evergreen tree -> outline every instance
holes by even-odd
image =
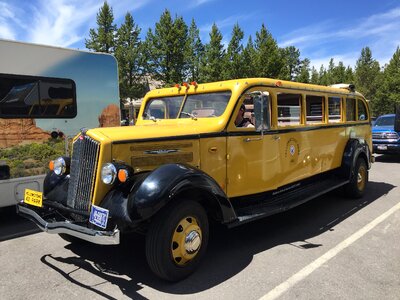
[[[243,77],[246,78],[256,77],[255,70],[255,61],[256,53],[251,35],[250,35],[248,39],[248,40],[247,44],[242,53],[243,72]]]
[[[343,82],[349,83],[353,83],[354,85],[354,74],[353,70],[349,65],[346,69],[345,74],[345,81]]]
[[[205,50],[205,56],[204,54],[201,70],[201,80],[204,82],[218,81],[223,79],[223,60],[225,53],[224,47],[221,42],[223,37],[216,24],[214,23],[211,30],[210,35],[210,42],[206,45]]]
[[[271,34],[267,29],[263,23],[260,31],[256,33],[255,47],[256,51],[256,57],[255,61],[256,65],[256,77],[265,77],[278,78],[282,71],[284,64],[283,59],[276,41]]]
[[[185,76],[185,57],[187,41],[187,26],[181,17],[177,17],[173,20],[169,11],[165,10],[161,16],[159,22],[156,23],[154,32],[154,34],[150,28],[147,33],[145,45],[148,58],[147,64],[149,73],[157,80],[161,81],[164,85],[182,82]]]
[[[198,81],[200,76],[200,69],[202,58],[204,54],[204,46],[201,41],[199,34],[199,29],[198,29],[194,19],[193,18],[188,32],[187,46],[185,55],[185,59],[187,63],[187,72],[186,76],[188,81],[192,82],[193,81]]]
[[[378,61],[372,58],[372,54],[370,49],[367,47],[362,49],[361,55],[357,61],[356,64],[354,78],[355,76],[355,81],[356,89],[364,95],[367,99],[371,100],[371,105],[374,110],[374,104],[376,96],[378,86],[380,83],[380,67]]]
[[[302,63],[300,59],[300,50],[293,46],[290,46],[283,49],[282,50],[282,54],[284,59],[285,65],[284,70],[285,68],[286,74],[285,74],[280,78],[293,81],[301,72],[302,67]]]
[[[324,66],[325,65],[321,65],[318,76],[319,80],[318,84],[323,85],[329,85],[329,80],[327,72]]]
[[[310,83],[310,60],[307,58],[305,58],[301,63],[301,67],[299,73],[296,77],[296,81],[299,82],[306,83]]]
[[[108,4],[106,0],[103,5],[97,14],[97,21],[98,29],[90,29],[89,34],[89,39],[85,39],[85,44],[86,48],[97,52],[112,53],[114,52],[116,28],[117,28],[115,24],[113,24],[114,18],[112,8]]]
[[[390,113],[394,113],[394,108],[396,104],[400,104],[400,47],[397,47],[395,52],[388,65],[385,67],[378,91],[375,98],[371,101],[373,104],[373,111],[376,116],[383,114]]]
[[[118,62],[119,70],[120,92],[120,97],[124,99],[128,98],[135,99],[143,97],[146,90],[146,81],[144,75],[142,49],[139,35],[141,30],[135,23],[131,14],[127,13],[125,17],[125,21],[117,31],[117,35],[115,51],[115,55]]]
[[[327,71],[326,72],[326,85],[330,85],[335,83],[334,75],[335,65],[334,60],[332,57],[329,62]]]
[[[332,84],[343,83],[347,82],[346,81],[346,69],[344,66],[343,62],[340,61],[337,66],[334,67],[332,77]]]
[[[244,67],[244,63],[243,65],[242,58],[243,46],[241,42],[244,36],[244,32],[241,29],[238,24],[235,24],[232,31],[232,36],[228,46],[225,64],[225,79],[229,79],[242,78],[245,72]]]
[[[319,84],[320,81],[318,72],[313,65],[311,72],[311,76],[310,83],[315,84]]]

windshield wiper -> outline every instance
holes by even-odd
[[[153,116],[151,116],[150,115],[149,120],[151,120],[155,122],[156,122],[160,119],[158,119]]]
[[[181,114],[189,116],[194,120],[197,120],[197,118],[194,114],[187,112],[182,111],[180,114],[183,115]]]

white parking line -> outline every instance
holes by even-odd
[[[400,203],[399,203],[369,223],[342,242],[337,245],[292,276],[284,282],[277,286],[262,297],[261,296],[260,300],[271,300],[277,298],[287,291],[296,284],[304,279],[314,271],[320,267],[343,250],[352,244],[371,230],[386,219],[395,212],[400,209]]]

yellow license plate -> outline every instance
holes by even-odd
[[[42,201],[43,197],[42,196],[42,192],[40,192],[28,189],[25,189],[24,198],[24,202],[31,205],[35,206],[42,207]]]

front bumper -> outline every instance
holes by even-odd
[[[380,141],[379,143],[373,141],[373,152],[379,154],[383,154],[387,153],[389,154],[391,153],[396,154],[400,153],[400,143],[387,143]]]
[[[67,220],[63,221],[47,221],[41,217],[38,213],[26,206],[22,203],[17,204],[17,213],[22,216],[32,221],[42,230],[49,233],[57,233],[55,234],[64,233],[96,244],[105,245],[115,245],[120,243],[120,233],[119,229],[115,229],[112,231],[105,231],[93,229],[88,228],[80,225],[74,224]]]

